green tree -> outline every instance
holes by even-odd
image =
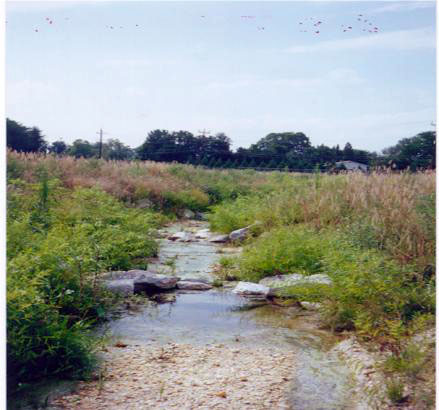
[[[436,132],[432,131],[419,133],[415,137],[401,139],[396,145],[383,150],[389,161],[396,165],[396,169],[403,169],[410,168],[411,170],[424,169],[435,169],[436,153]]]
[[[175,160],[176,151],[178,151],[176,145],[176,138],[175,134],[171,135],[167,130],[161,130],[157,129],[150,132],[142,145],[136,149],[138,157],[143,160],[164,161],[171,161]]]
[[[111,160],[128,160],[133,159],[135,154],[134,150],[117,139],[109,139],[103,146],[103,158]]]
[[[343,159],[345,160],[349,160],[353,161],[354,159],[354,151],[351,144],[348,142],[347,142],[343,150]]]
[[[78,139],[73,142],[73,143],[68,149],[67,153],[77,158],[83,157],[84,158],[89,158],[97,155],[97,151],[95,147],[86,140]]]
[[[48,150],[49,152],[57,155],[61,155],[65,153],[66,152],[68,148],[67,144],[63,141],[61,140],[59,140],[54,142],[49,146]]]
[[[230,169],[232,165],[232,162],[230,158],[228,159],[227,159],[223,166],[223,168],[228,169]]]
[[[312,147],[309,140],[304,133],[298,132],[285,132],[283,133],[271,133],[257,142],[250,147],[250,151],[257,152],[269,155],[275,155],[278,157],[286,157],[288,153],[290,157],[295,157],[303,155],[308,148]]]
[[[47,144],[40,130],[36,127],[28,128],[15,121],[11,120],[7,117],[6,126],[7,147],[18,152],[46,152],[47,148]]]
[[[250,159],[252,160],[248,163],[247,167],[250,168],[256,168],[257,165],[254,159]]]
[[[269,169],[277,169],[278,167],[278,163],[273,157],[273,160],[272,158],[268,164],[267,164],[266,168]]]
[[[244,158],[240,164],[239,163],[239,168],[247,168],[249,165],[246,159]]]

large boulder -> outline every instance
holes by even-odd
[[[176,288],[176,285],[180,278],[173,276],[169,276],[161,274],[143,274],[134,279],[134,292],[144,292],[148,294],[153,294]]]
[[[199,281],[190,281],[182,280],[177,283],[177,287],[178,289],[187,290],[200,290],[202,291],[212,289],[212,285],[211,284]]]
[[[209,239],[209,242],[216,243],[225,243],[229,241],[229,235],[217,235]]]
[[[269,287],[259,284],[248,282],[239,282],[236,286],[232,291],[233,293],[248,297],[260,297],[264,298],[268,296],[270,289]]]

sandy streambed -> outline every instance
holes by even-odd
[[[68,409],[173,409],[289,409],[286,399],[294,366],[294,353],[282,351],[275,348],[237,348],[221,344],[201,346],[195,346],[184,344],[167,344],[163,346],[128,346],[124,348],[113,347],[105,354],[106,366],[102,381],[84,384],[76,393],[57,400],[52,404]]]

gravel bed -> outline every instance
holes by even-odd
[[[233,347],[220,344],[201,346],[178,344],[168,344],[162,347],[158,345],[109,347],[104,354],[103,375],[101,380],[80,383],[75,393],[55,400],[52,404],[59,408],[93,410],[106,409],[236,409],[289,409],[287,398],[293,376],[294,352],[275,348]]]

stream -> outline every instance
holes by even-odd
[[[170,303],[148,305],[135,312],[126,312],[116,319],[109,322],[105,328],[113,337],[126,343],[146,344],[151,342],[162,344],[170,342],[196,344],[222,343],[236,346],[255,345],[265,346],[274,345],[284,349],[294,349],[297,353],[297,367],[292,374],[290,404],[292,409],[309,410],[352,409],[356,407],[353,401],[351,386],[351,374],[337,355],[329,351],[340,340],[328,332],[317,329],[316,314],[296,307],[283,307],[259,302],[233,294],[231,288],[215,289],[207,291],[176,291],[176,302]],[[197,278],[213,280],[212,265],[218,261],[221,255],[223,246],[203,240],[196,242],[176,242],[163,238],[161,242],[161,246],[157,264],[171,260],[175,261],[175,272],[181,279],[192,279]],[[183,223],[177,223],[163,230],[164,236],[180,231],[195,232],[208,227],[207,223],[194,221]]]
[[[226,287],[213,289],[206,291],[175,291],[176,300],[171,303],[147,303],[135,309],[125,309],[97,330],[100,334],[106,334],[123,343],[137,345],[177,343],[196,345],[204,345],[218,343],[237,346],[244,350],[246,346],[275,346],[286,351],[294,350],[297,360],[295,368],[290,370],[292,378],[288,400],[291,408],[297,410],[326,410],[355,409],[357,404],[353,392],[351,372],[331,349],[340,339],[328,332],[318,329],[318,320],[315,313],[295,307],[282,307],[256,301],[231,293],[233,286],[226,283]],[[162,237],[159,256],[151,265],[158,271],[162,267],[169,271],[170,266],[181,279],[203,279],[211,281],[215,278],[211,270],[224,252],[233,252],[233,249],[201,239],[193,242],[182,242],[165,239],[172,233],[183,231],[192,233],[208,227],[207,222],[187,221],[173,224],[161,230]],[[56,384],[43,386],[44,394],[63,391],[64,385]],[[12,407],[7,408],[33,408],[24,406]]]

